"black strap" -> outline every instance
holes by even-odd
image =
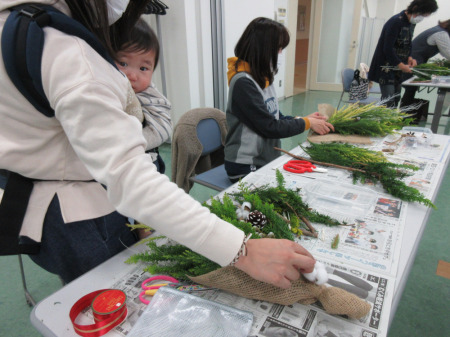
[[[360,72],[358,69],[354,71],[354,80],[356,80],[359,86],[360,84]]]
[[[30,240],[26,243],[21,242],[19,235],[24,217],[26,211],[33,186],[32,180],[15,173],[10,173],[6,185],[0,206],[0,255],[31,254],[35,254],[39,252],[39,243],[34,243]]]
[[[11,13],[8,17],[3,28],[1,46],[2,44],[2,54],[6,71],[11,80],[18,89],[37,110],[48,117],[53,117],[54,113],[43,90],[41,71],[42,52],[45,36],[43,27],[49,26],[59,30],[69,35],[76,36],[84,40],[105,59],[115,67],[117,68],[113,60],[104,47],[92,32],[91,32],[79,22],[69,17],[51,6],[39,4],[24,4],[11,8]]]

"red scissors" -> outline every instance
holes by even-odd
[[[160,276],[154,276],[147,279],[142,282],[142,289],[145,289],[139,294],[139,298],[143,304],[150,304],[150,301],[145,299],[144,296],[148,295],[149,296],[153,296],[160,287],[174,284],[178,284],[179,282],[178,280],[172,277],[163,275],[158,275]],[[169,282],[148,285],[146,284],[155,281],[161,281],[167,281]]]
[[[283,165],[284,170],[285,170],[289,172],[301,174],[301,173],[310,172],[318,172],[323,173],[327,172],[327,170],[322,168],[318,168],[310,162],[302,160],[291,160],[289,161]]]

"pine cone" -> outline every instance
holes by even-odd
[[[257,226],[262,229],[267,222],[267,219],[265,215],[259,211],[255,210],[256,211],[252,211],[248,216],[248,220],[246,220],[252,224],[252,225]]]

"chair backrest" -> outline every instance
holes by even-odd
[[[354,69],[348,68],[344,68],[341,73],[343,88],[344,92],[349,92],[351,83],[354,77]]]
[[[221,139],[221,131],[219,126],[216,120],[212,118],[208,118],[201,120],[198,124],[196,128],[197,132],[197,136],[199,140],[202,145],[203,149],[201,156],[207,155],[223,147]]]

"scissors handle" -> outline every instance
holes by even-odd
[[[159,276],[155,276],[148,278],[142,282],[141,286],[144,290],[140,292],[139,297],[142,303],[147,304],[151,303],[148,299],[147,301],[144,296],[148,295],[149,296],[153,296],[161,286],[165,286],[171,283],[175,283],[179,283],[180,282],[176,279],[172,277],[163,275],[157,275]],[[161,283],[149,285],[146,284],[153,281],[166,281],[171,282],[169,283]]]
[[[164,281],[168,281],[174,283],[178,283],[180,282],[176,279],[172,277],[163,275],[157,275],[159,276],[155,276],[148,278],[142,282],[142,289],[146,289],[147,285],[146,284],[153,281],[159,280]]]
[[[286,171],[294,173],[298,173],[313,172],[313,171],[316,167],[311,163],[307,161],[301,160],[291,160],[289,161],[283,165],[283,167]]]

